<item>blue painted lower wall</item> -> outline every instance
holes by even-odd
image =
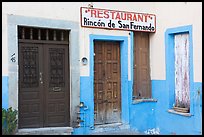
[[[129,107],[131,108],[130,111],[130,122],[131,120],[130,124],[131,128],[135,129],[141,132],[143,132],[148,129],[151,129],[156,127],[155,118],[155,102],[142,102],[144,103],[133,104]]]
[[[165,80],[152,80],[152,94],[153,98],[157,100],[157,102],[146,102],[135,104],[133,104],[131,100],[132,96],[132,83],[130,80],[128,83],[128,96],[129,100],[126,99],[125,101],[128,101],[129,113],[129,123],[131,130],[137,130],[141,132],[145,132],[149,129],[158,128],[161,134],[167,135],[172,134],[185,134],[194,135],[198,134],[198,135],[202,134],[202,82],[194,82],[190,99],[191,101],[191,108],[192,108],[191,112],[192,116],[188,117],[175,114],[168,112],[170,99],[170,94],[167,88]],[[93,110],[94,106],[93,101],[93,94],[91,88],[94,85],[91,85],[91,77],[80,77],[80,101],[84,102],[88,109],[81,109],[82,115],[81,113],[80,118],[85,121],[80,123],[81,127],[79,128],[75,128],[73,134],[89,134],[94,132],[94,128],[93,124],[94,116]],[[8,108],[8,76],[2,76],[2,108]],[[125,99],[127,94],[123,94]]]
[[[191,104],[193,108],[191,112],[192,116],[188,117],[176,114],[170,113],[167,110],[169,109],[170,95],[166,85],[166,80],[152,80],[152,97],[158,101],[156,102],[144,102],[135,104],[131,101],[132,93],[132,81],[128,81],[128,95],[130,99],[129,102],[129,116],[129,123],[131,130],[136,130],[144,133],[146,131],[150,129],[159,129],[160,134],[167,135],[176,134],[180,135],[181,134],[187,134],[192,135],[197,134],[201,134],[202,128],[201,130],[202,110],[202,82],[194,83],[193,92],[195,94],[191,94]],[[88,77],[81,77],[80,92],[80,99],[89,107],[93,107],[93,97],[91,91],[91,86],[89,81],[92,80]],[[85,110],[86,112],[86,118],[82,114],[81,117],[86,122],[82,122],[80,128],[75,128],[73,134],[89,134],[94,132],[93,123],[94,123],[93,118],[94,117],[93,112],[89,110]],[[198,95],[198,89],[200,89],[200,93]],[[84,112],[83,108],[80,112]]]
[[[88,77],[80,77],[80,102],[84,102],[85,108],[81,108],[80,111],[82,114],[80,115],[81,119],[85,122],[82,122],[80,123],[81,127],[79,128],[75,128],[73,134],[92,134],[90,133],[94,132],[94,100],[93,81],[93,77],[89,76],[91,77],[86,76]],[[127,84],[120,84],[124,86],[122,88],[124,92],[124,93],[121,94],[121,106],[122,110],[121,117],[122,123],[125,125],[129,125],[129,103],[130,95],[128,91],[129,86],[127,80]],[[124,82],[126,82],[125,79]]]
[[[131,123],[130,124],[131,128],[136,129],[141,132],[143,132],[149,129],[155,128],[159,129],[161,135],[162,134],[167,134],[165,135],[174,134],[183,134],[188,135],[201,134],[202,128],[201,130],[202,125],[201,120],[202,122],[202,83],[194,83],[193,93],[191,97],[191,104],[193,109],[190,113],[193,115],[189,117],[179,115],[177,114],[170,113],[166,110],[170,109],[169,106],[170,99],[168,91],[165,80],[153,80],[152,83],[152,94],[153,98],[157,100],[157,102],[147,102],[136,104],[131,104],[130,107],[130,119]],[[200,94],[196,93],[199,88],[200,90]]]
[[[8,76],[2,76],[2,108],[3,108],[7,109],[8,107]]]

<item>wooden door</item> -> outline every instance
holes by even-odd
[[[120,61],[120,43],[118,42],[96,41],[94,43],[94,97],[94,105],[95,121],[95,125],[100,124],[105,124],[121,122],[121,75],[120,68],[121,70]]]
[[[151,85],[150,74],[150,70],[149,51],[149,34],[144,32],[135,32],[134,35],[134,68],[133,66],[134,72],[134,80],[133,85],[134,95],[137,99],[142,98],[151,98]]]
[[[70,84],[69,75],[69,67],[68,44],[57,44],[53,44],[50,42],[44,42],[28,40],[19,40],[19,67],[20,71],[19,84],[19,128],[38,127],[65,126],[69,126],[70,120],[70,116],[69,109],[70,111],[69,82]]]
[[[44,81],[45,81],[44,86],[45,102],[44,111],[45,118],[44,122],[44,126],[67,126],[69,122],[69,100],[69,79],[68,54],[68,50],[67,45],[47,44],[45,45],[44,46],[44,56],[45,54],[44,61],[45,59],[44,64],[45,64],[44,69]]]
[[[42,127],[43,125],[43,85],[39,83],[41,82],[39,81],[40,77],[39,74],[42,69],[42,63],[43,63],[41,58],[43,50],[42,49],[42,45],[40,44],[26,43],[18,43],[20,44],[19,49],[19,71],[20,69],[19,75],[20,73],[19,82],[19,128],[28,127]]]

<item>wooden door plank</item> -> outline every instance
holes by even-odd
[[[42,70],[41,66],[42,62],[40,59],[42,51],[42,45],[38,44],[19,43],[19,82],[19,128],[38,127],[42,127],[43,125],[43,109],[42,105],[43,101],[43,93],[42,91],[43,87],[40,83],[39,78],[39,74]]]
[[[151,98],[151,85],[150,72],[150,68],[149,49],[149,35],[148,33],[140,32],[135,32],[134,35],[134,68],[133,66],[134,71],[133,90],[134,93],[133,93],[136,99],[145,98]]]
[[[44,68],[45,74],[44,72],[45,81],[44,85],[45,99],[45,115],[44,120],[45,118],[44,125],[45,127],[52,126],[68,126],[70,121],[69,114],[70,103],[69,94],[69,87],[68,82],[69,84],[68,71],[68,45],[58,45],[54,44],[52,45],[48,44],[50,45],[44,45],[44,60],[45,58],[44,64],[45,62]]]
[[[95,54],[94,59],[94,104],[95,120],[95,124],[106,124],[111,123],[120,122],[121,107],[120,86],[120,46],[119,42],[111,42],[99,41],[95,41],[94,46],[94,50]],[[103,82],[100,84],[98,83]]]

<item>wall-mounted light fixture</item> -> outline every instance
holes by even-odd
[[[93,4],[92,1],[89,5],[88,3],[88,8],[93,8]]]
[[[84,109],[85,110],[89,109],[88,108],[88,106],[86,106],[85,107],[84,102],[80,102],[79,107]]]
[[[77,117],[77,121],[78,123],[83,122],[85,121],[83,120],[79,117]]]
[[[88,59],[85,57],[84,56],[81,60],[83,65],[87,65],[88,63]]]
[[[80,102],[79,106],[80,108],[84,107],[84,102]]]

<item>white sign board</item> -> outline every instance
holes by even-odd
[[[91,8],[81,7],[80,11],[81,17],[81,27],[97,28],[108,29],[130,30],[133,31],[153,32],[156,32],[156,17],[154,14],[140,13],[131,12],[121,11],[111,10],[105,9],[101,9]]]

